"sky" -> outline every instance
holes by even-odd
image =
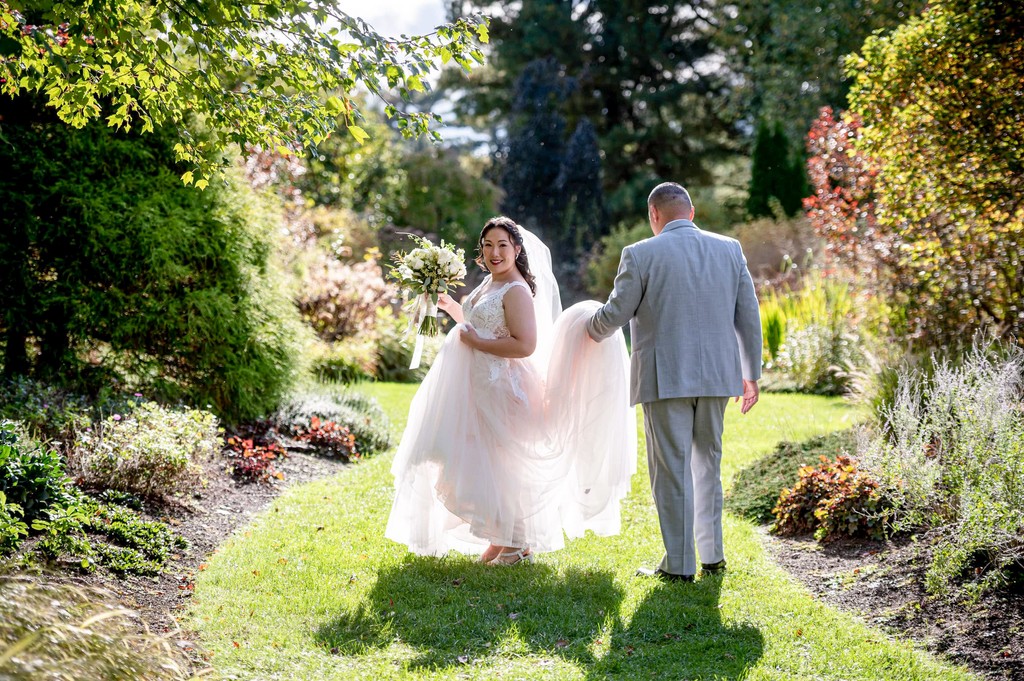
[[[379,33],[389,37],[401,35],[419,35],[432,32],[433,28],[446,20],[443,0],[338,0],[337,5],[342,11],[365,20]]]

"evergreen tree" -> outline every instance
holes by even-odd
[[[557,182],[558,189],[565,202],[561,240],[563,246],[569,250],[578,253],[588,249],[606,232],[607,218],[601,181],[602,166],[598,141],[594,126],[587,120],[582,120],[577,126],[567,144]]]
[[[559,230],[564,199],[557,183],[564,154],[566,121],[559,109],[574,84],[565,79],[557,62],[552,59],[539,59],[528,64],[517,81],[512,109],[513,116],[507,141],[498,151],[498,160],[503,168],[500,184],[505,194],[501,210],[529,228],[550,236]]]
[[[604,191],[611,222],[644,214],[647,192],[656,181],[668,179],[693,184],[710,181],[711,165],[722,156],[739,152],[738,133],[721,104],[729,83],[708,65],[715,56],[710,38],[716,29],[708,17],[715,3],[711,0],[663,3],[657,6],[638,0],[468,0],[452,2],[449,11],[456,14],[485,9],[492,15],[490,52],[486,68],[474,73],[458,106],[466,122],[500,131],[513,127],[511,79],[536,59],[551,58],[579,85],[565,102],[566,127],[574,131],[581,121],[591,121],[602,153]]]
[[[823,105],[845,110],[851,81],[843,70],[843,58],[859,49],[866,38],[876,32],[892,30],[920,11],[926,0],[822,0],[812,3],[801,0],[732,0],[727,3],[717,3],[713,20],[719,28],[712,37],[723,58],[723,67],[734,74],[729,94],[732,109],[751,122],[761,119],[779,121],[791,140],[802,140]]]
[[[809,193],[802,155],[795,152],[781,124],[777,122],[771,125],[763,120],[759,123],[752,156],[751,177],[747,208],[751,217],[774,217],[771,198],[777,200],[787,217],[795,214],[802,208],[802,199]]]
[[[3,138],[0,150],[0,301],[0,335],[4,336],[3,373],[8,376],[28,375],[86,392],[133,387],[154,398],[211,406],[228,421],[258,417],[273,410],[294,379],[302,330],[281,274],[275,266],[275,240],[280,227],[279,207],[254,193],[233,169],[203,191],[183,186],[179,178],[184,166],[174,158],[175,130],[158,127],[151,133],[120,133],[97,120],[77,130],[60,121],[41,95],[0,97]]]

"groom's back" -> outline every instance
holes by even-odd
[[[759,313],[740,245],[733,239],[700,230],[690,222],[672,224],[659,235],[629,247],[642,279],[644,293],[631,325],[635,370],[639,371],[638,402],[675,397],[742,395],[742,363],[738,337],[745,338],[749,353],[755,335],[760,358],[760,326]]]

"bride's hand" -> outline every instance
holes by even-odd
[[[476,349],[477,347],[477,342],[480,338],[475,329],[468,324],[462,324],[460,327],[460,340],[470,347]]]
[[[450,314],[450,309],[454,306],[458,305],[451,296],[445,293],[439,293],[437,303],[438,308]]]
[[[463,319],[463,315],[462,306],[449,295],[445,293],[439,293],[437,303],[438,308],[448,314],[457,323],[462,323]]]

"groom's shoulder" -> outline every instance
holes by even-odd
[[[656,238],[652,236],[638,241],[628,245],[623,249],[624,253],[628,252],[635,255],[648,253],[657,248]]]
[[[720,243],[724,245],[735,246],[740,245],[740,242],[735,238],[722,234],[710,231],[700,230],[699,233],[701,237],[710,241]]]
[[[699,234],[702,239],[707,243],[716,251],[723,253],[742,254],[742,245],[738,240],[732,237],[717,233],[702,230]]]

